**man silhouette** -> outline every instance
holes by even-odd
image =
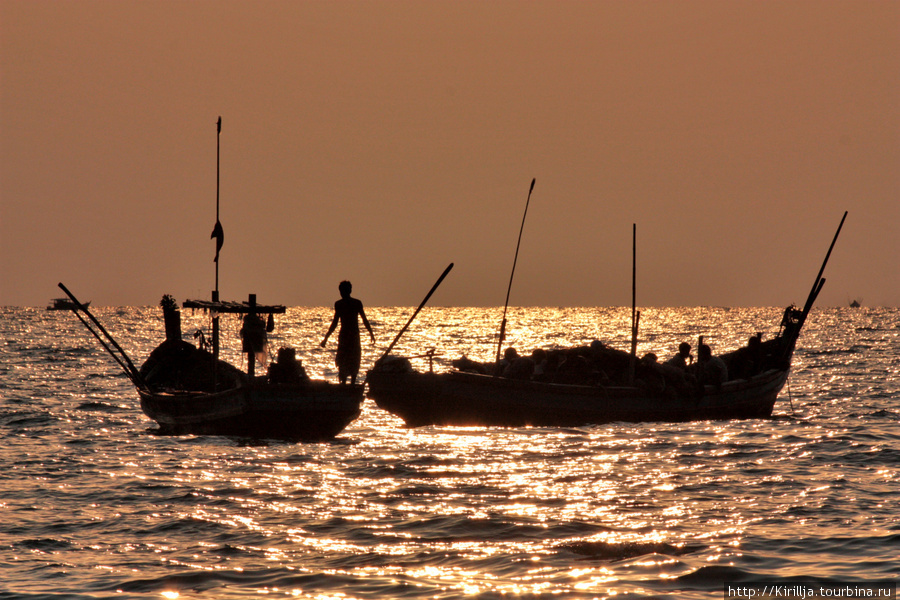
[[[335,361],[338,368],[339,380],[343,385],[349,375],[351,384],[355,384],[360,366],[361,356],[361,346],[358,320],[359,316],[369,333],[373,344],[375,340],[374,334],[364,312],[362,302],[350,296],[352,289],[352,284],[348,281],[342,281],[338,286],[342,298],[335,302],[335,313],[330,326],[320,346],[324,348],[329,338],[336,328],[339,322],[341,326],[338,339],[338,347]]]

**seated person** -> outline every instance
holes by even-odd
[[[710,347],[703,343],[698,350],[698,378],[700,382],[705,385],[711,385],[719,387],[728,380],[728,370],[724,361],[719,357],[712,355]]]
[[[664,364],[683,369],[687,369],[687,366],[691,363],[692,359],[690,352],[691,348],[690,344],[686,342],[682,342],[679,346],[678,353],[666,361]]]
[[[295,384],[310,381],[300,361],[297,361],[295,349],[283,347],[278,350],[277,361],[270,365],[268,371],[268,378],[270,383],[291,384]]]

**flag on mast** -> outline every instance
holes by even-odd
[[[211,235],[210,239],[216,238],[216,252],[214,262],[218,263],[219,254],[224,241],[224,233],[223,228],[219,220],[219,144],[218,140],[221,129],[222,119],[219,115],[217,122],[217,175],[216,204],[217,220]]]
[[[216,238],[216,252],[214,260],[217,264],[219,258],[219,254],[224,241],[224,232],[221,223],[217,220],[211,235],[210,239]]]

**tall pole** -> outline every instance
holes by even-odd
[[[812,289],[804,306],[801,318],[801,326],[805,321],[819,292],[824,281],[822,276],[833,249],[840,233],[848,213],[848,211],[845,211],[824,260],[813,284]]]
[[[376,364],[383,360],[392,350],[396,344],[420,311],[425,305],[429,299],[453,267],[455,263],[450,263],[427,294],[410,318],[381,356],[376,360]]]
[[[517,243],[506,299],[503,312],[497,350],[496,357],[496,363],[500,361],[502,346],[505,338],[506,322],[506,317],[511,289],[523,230],[531,195],[534,188],[536,179],[533,177],[530,187],[527,198],[524,212]]]
[[[219,302],[219,252],[224,236],[219,218],[219,200],[220,178],[220,145],[219,141],[221,130],[221,116],[218,117],[217,124],[217,165],[216,188],[216,223],[213,233],[213,237],[217,237],[217,247],[215,261],[215,288],[212,294],[212,302]],[[218,359],[220,346],[219,318],[218,313],[214,313],[212,320],[212,335],[213,353],[214,359]]]
[[[217,169],[216,192],[216,228],[220,227],[219,199],[220,185],[220,144],[219,140],[221,131],[221,115],[217,121]],[[215,292],[218,297],[219,285],[219,269],[218,258],[219,254],[217,249],[215,265]]]
[[[630,359],[629,366],[629,383],[634,384],[636,357],[638,326],[640,314],[636,309],[636,224],[633,224],[633,254],[632,277],[632,322],[631,327],[632,331]]]

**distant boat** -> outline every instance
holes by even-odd
[[[76,306],[70,299],[66,298],[56,298],[51,300],[49,305],[47,306],[47,310],[75,310]],[[86,307],[90,306],[90,301],[84,303],[85,308]]]
[[[570,376],[539,380],[528,377],[516,378],[468,371],[466,361],[459,361],[459,368],[446,373],[418,372],[402,357],[382,357],[367,374],[368,395],[379,407],[401,417],[409,427],[432,425],[474,426],[575,426],[613,422],[679,422],[718,419],[764,418],[771,416],[777,397],[787,380],[796,343],[806,319],[825,281],[822,274],[843,223],[843,218],[803,309],[789,307],[784,311],[778,336],[764,342],[757,335],[753,344],[720,356],[728,368],[730,379],[714,385],[688,379],[652,361],[637,360],[634,355],[599,344],[592,348],[574,348],[563,351],[576,368]]]
[[[849,306],[852,308],[857,308],[861,307],[861,304],[859,300],[853,299],[855,300],[851,301]]]

